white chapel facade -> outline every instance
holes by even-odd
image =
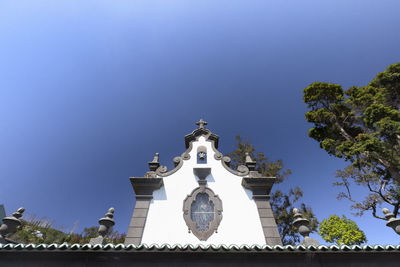
[[[245,165],[240,165],[236,170],[230,169],[230,158],[222,155],[218,150],[219,137],[206,128],[206,122],[201,120],[197,123],[198,127],[192,133],[185,136],[186,151],[180,156],[174,158],[174,169],[168,171],[166,167],[160,165],[157,154],[149,165],[150,170],[142,177],[131,177],[130,180],[136,195],[136,203],[127,234],[125,244],[159,244],[227,245],[278,245],[282,244],[269,201],[269,194],[275,179],[274,177],[263,177],[255,169],[256,164],[247,156]]]

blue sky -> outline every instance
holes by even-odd
[[[303,201],[311,206],[320,221],[332,214],[345,215],[354,220],[365,232],[370,244],[398,244],[399,237],[381,221],[367,214],[362,217],[352,217],[348,202],[335,200],[338,189],[331,186],[335,171],[345,166],[345,162],[331,157],[319,148],[318,143],[307,137],[307,130],[312,126],[303,119],[306,107],[302,102],[302,89],[314,81],[333,82],[348,87],[365,85],[379,72],[384,71],[387,66],[400,61],[400,1],[371,1],[269,1],[241,0],[219,1],[152,1],[66,1],[23,1],[1,0],[0,6],[0,203],[5,204],[8,215],[22,205],[28,213],[49,218],[69,232],[77,220],[77,231],[97,223],[111,205],[115,208],[116,230],[126,232],[134,205],[134,195],[128,177],[143,175],[155,152],[160,152],[161,164],[172,166],[172,158],[184,152],[184,136],[196,128],[194,124],[201,116],[209,123],[208,128],[220,136],[220,150],[224,153],[232,152],[235,135],[240,134],[272,159],[281,159],[293,173],[287,181],[278,187],[285,189],[298,185],[305,191]],[[356,194],[361,200],[364,191],[356,189]]]

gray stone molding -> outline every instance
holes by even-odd
[[[252,191],[253,193],[253,197],[254,199],[259,198],[264,198],[269,199],[269,195],[273,185],[275,183],[276,179],[275,177],[263,177],[257,178],[245,177],[243,178],[242,179],[242,186]]]
[[[148,163],[150,171],[146,172],[144,176],[146,178],[157,178],[157,176],[165,177],[170,175],[174,173],[180,169],[182,167],[183,163],[183,157],[176,157],[173,159],[174,165],[174,169],[170,170],[169,172],[166,166],[160,166],[159,159],[159,153],[156,153],[155,157],[154,157],[153,161],[152,161]]]
[[[199,128],[195,130],[192,133],[185,136],[185,144],[186,148],[189,148],[191,142],[196,141],[197,141],[200,136],[204,136],[207,141],[214,141],[214,144],[217,149],[218,147],[218,143],[219,137],[216,135],[212,133],[207,129],[203,128]]]
[[[174,166],[176,167],[170,171],[169,172],[166,166],[162,166],[158,167],[156,171],[155,172],[158,176],[165,177],[172,175],[174,173],[180,169],[183,165],[183,158],[181,157],[176,157],[172,160],[174,161]]]
[[[220,160],[223,158],[223,154],[217,150],[218,146],[219,137],[211,132],[209,129],[204,128],[204,126],[208,123],[204,122],[203,126],[193,131],[192,133],[185,136],[185,144],[186,150],[183,154],[182,152],[181,159],[186,160],[190,159],[190,154],[189,154],[192,150],[193,147],[192,142],[196,141],[198,140],[200,136],[204,136],[206,140],[207,141],[211,142],[211,146],[214,152],[214,157],[216,160]],[[200,126],[200,122],[196,123]]]
[[[204,136],[205,137],[207,141],[214,141],[214,144],[215,148],[218,148],[218,145],[219,137],[211,132],[210,130],[205,128],[204,125],[208,124],[206,122],[200,123],[203,120],[199,120],[201,121],[195,124],[199,125],[199,128],[195,129],[192,133],[185,136],[185,144],[186,148],[189,148],[191,142],[196,141],[197,141],[200,136]]]
[[[221,160],[223,158],[223,154],[217,150],[216,146],[215,148],[215,142],[213,141],[209,141],[211,142],[211,146],[214,152],[214,158],[217,160]]]
[[[131,177],[130,179],[131,183],[136,195],[136,202],[134,210],[125,240],[125,244],[132,244],[139,245],[141,242],[150,203],[153,197],[153,191],[160,189],[163,184],[163,178],[153,178]]]
[[[193,190],[190,195],[187,196],[183,202],[183,216],[190,233],[191,232],[200,240],[205,241],[215,232],[217,232],[218,227],[222,219],[222,211],[223,211],[221,199],[209,188],[205,187],[205,183],[202,183],[203,180],[199,180],[200,187]],[[209,200],[214,204],[214,219],[209,224],[209,229],[205,231],[199,231],[197,228],[196,222],[192,221],[190,216],[191,212],[191,206],[196,197],[200,193],[205,193],[209,196]]]
[[[238,165],[237,170],[233,170],[230,166],[231,161],[230,157],[226,156],[222,157],[222,161],[221,162],[224,168],[230,172],[238,176],[243,176],[241,177],[247,176],[256,178],[260,178],[263,176],[257,171],[255,171],[256,165],[256,161],[253,161],[250,156],[249,153],[246,153],[246,160],[245,165]]]
[[[190,151],[191,151],[193,147],[192,143],[190,143],[189,146],[183,154],[182,152],[181,158],[184,160],[189,160],[191,158],[190,155]]]
[[[200,186],[203,180],[204,184],[205,185],[207,181],[206,182],[206,177],[211,174],[211,168],[207,167],[209,168],[193,168],[193,171],[196,177],[197,176],[199,178],[199,182]]]
[[[262,177],[258,178],[246,177],[242,179],[242,186],[247,189],[251,190],[253,194],[253,198],[256,204],[258,211],[266,243],[271,246],[276,245],[282,245],[282,241],[277,227],[270,203],[269,201],[270,197],[270,193],[272,186],[277,179],[274,177]]]
[[[207,148],[204,146],[198,146],[197,151],[197,153],[202,152],[207,153]]]
[[[221,162],[223,167],[231,173],[238,176],[245,176],[249,174],[249,170],[247,166],[243,165],[239,165],[237,169],[238,170],[234,170],[229,167],[230,165],[231,160],[230,157],[226,156],[223,156]]]
[[[223,157],[222,153],[217,150],[218,146],[219,137],[211,132],[209,129],[204,128],[204,125],[208,124],[206,123],[205,123],[202,128],[199,128],[193,131],[192,133],[185,136],[185,144],[186,150],[181,156],[183,160],[187,160],[190,159],[190,154],[189,154],[192,150],[193,147],[192,142],[196,141],[198,140],[200,136],[204,136],[206,140],[207,141],[211,142],[211,146],[214,152],[214,158],[219,161]]]
[[[147,197],[153,198],[152,197],[153,191],[156,190],[160,189],[163,184],[163,178],[152,178],[136,177],[132,177],[130,178],[131,184],[136,194],[136,198]]]

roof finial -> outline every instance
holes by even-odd
[[[159,154],[157,151],[157,154],[156,152],[152,162],[154,163],[158,163],[159,161]]]
[[[315,246],[319,246],[319,242],[316,239],[309,237],[310,232],[311,232],[309,220],[304,217],[297,208],[293,208],[293,217],[294,219],[293,224],[298,230],[298,231],[304,238],[301,244],[305,246],[309,246],[311,245]]]
[[[150,162],[148,162],[149,167],[150,171],[156,171],[159,166],[160,168],[159,157],[159,153],[157,152],[154,157],[152,161]]]
[[[10,243],[4,237],[9,234],[11,234],[17,231],[18,229],[22,224],[21,220],[18,218],[22,218],[22,213],[26,210],[22,207],[12,214],[12,216],[3,218],[3,224],[0,225],[0,244],[5,243]]]
[[[252,159],[249,152],[247,152],[245,153],[246,157],[245,160],[245,164],[248,168],[251,171],[255,171],[256,165],[256,161],[252,161],[254,160]]]
[[[396,233],[400,235],[400,219],[395,217],[396,216],[387,209],[388,208],[383,208],[382,210],[384,214],[387,221],[388,221],[386,224],[387,226],[392,228]]]
[[[201,118],[199,122],[196,122],[196,125],[200,126],[197,128],[201,129],[204,129],[205,127],[204,126],[208,124],[208,123]]]
[[[106,245],[105,236],[112,231],[112,227],[115,225],[115,221],[113,220],[114,214],[114,209],[112,206],[108,211],[103,218],[99,219],[99,223],[100,225],[98,229],[99,236],[90,239],[89,243],[92,245],[101,244]]]

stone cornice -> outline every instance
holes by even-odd
[[[154,190],[160,189],[163,184],[163,178],[155,178],[135,177],[130,177],[130,179],[131,183],[136,195],[136,198],[145,197],[152,198],[153,194],[152,196]]]
[[[269,197],[269,195],[273,185],[275,183],[276,179],[275,177],[263,177],[255,178],[246,177],[242,178],[242,186],[252,191],[253,193],[253,198],[262,197],[270,198]]]

